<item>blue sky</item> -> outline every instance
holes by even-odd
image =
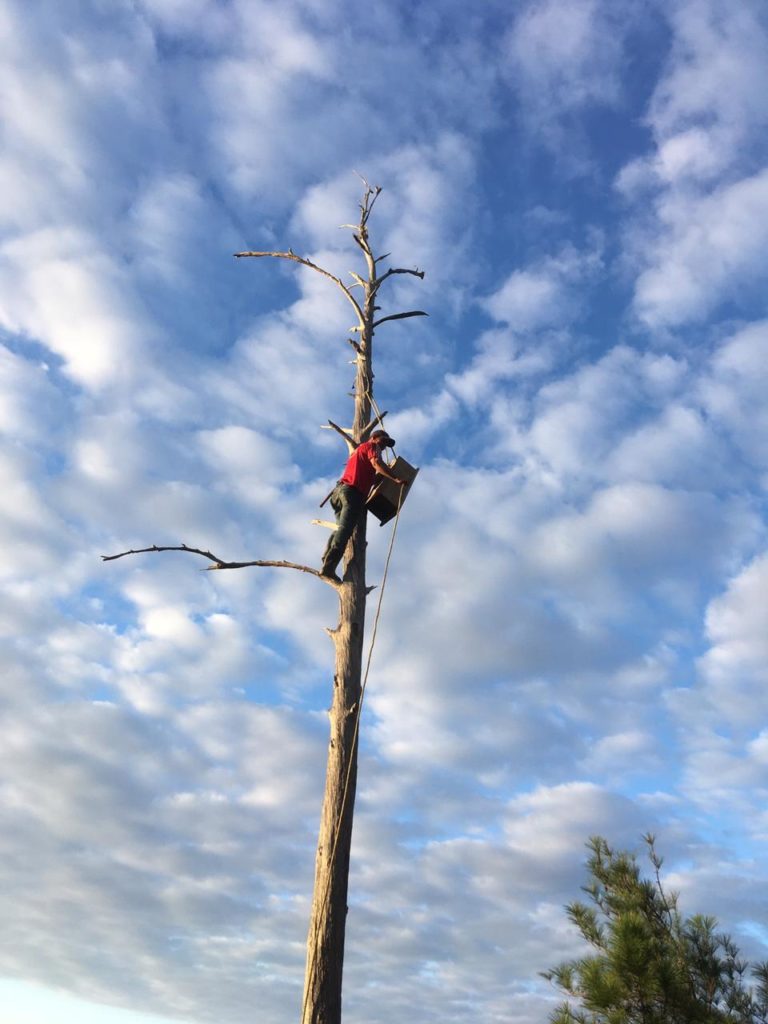
[[[12,1024],[112,1024],[280,1022],[298,1017],[325,756],[335,594],[310,576],[273,570],[205,574],[191,556],[147,556],[103,565],[98,555],[153,543],[198,545],[231,559],[283,558],[316,566],[326,537],[311,523],[345,456],[323,423],[350,421],[347,302],[326,280],[290,265],[232,259],[239,249],[295,249],[343,276],[360,265],[344,223],[355,220],[361,175],[383,187],[370,228],[375,249],[427,276],[394,280],[385,309],[425,308],[430,318],[384,325],[377,334],[376,391],[399,451],[421,470],[400,523],[364,715],[345,974],[345,1012],[351,1019],[532,1024],[545,1019],[556,995],[537,974],[580,947],[561,910],[584,880],[584,843],[593,832],[633,849],[653,830],[685,912],[715,913],[750,957],[766,957],[768,797],[768,319],[768,17],[758,0],[568,0],[363,6],[339,0],[64,0],[38,4],[1,0],[3,143],[0,153],[0,529],[2,533],[0,823],[0,987]],[[370,531],[370,578],[380,578],[389,531]]]

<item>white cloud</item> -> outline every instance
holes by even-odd
[[[548,326],[570,318],[573,311],[572,305],[566,299],[559,284],[552,277],[527,271],[514,271],[499,290],[486,300],[485,305],[495,320],[507,323],[514,329],[522,331]]]
[[[140,5],[146,13],[148,17],[156,21],[163,31],[176,33],[194,38],[201,24],[205,24],[207,39],[220,39],[224,31],[232,32],[234,28],[233,17],[230,11],[221,7],[215,0],[140,0]]]
[[[0,573],[7,583],[16,582],[24,587],[33,578],[45,577],[55,563],[57,545],[71,540],[71,534],[58,515],[47,506],[44,495],[32,480],[36,469],[35,460],[25,453],[9,449],[0,456],[0,513],[6,550],[0,569]]]
[[[761,96],[768,86],[768,77],[764,57],[768,34],[757,3],[746,2],[733,11],[727,10],[714,0],[683,0],[671,6],[669,14],[673,35],[672,47],[665,74],[658,85],[650,104],[649,120],[661,144],[659,165],[662,176],[682,170],[671,157],[675,147],[687,139],[705,155],[703,165],[698,159],[688,162],[687,170],[694,177],[707,176],[743,155],[738,149],[749,146],[751,133],[759,130],[768,118]]]
[[[399,527],[365,707],[346,962],[346,1008],[373,1024],[401,1017],[538,1021],[550,1003],[535,973],[577,948],[560,906],[578,894],[586,834],[599,830],[624,846],[660,823],[683,859],[702,833],[730,832],[717,857],[762,842],[766,752],[761,675],[765,457],[765,324],[705,325],[699,337],[627,336],[627,298],[609,260],[649,273],[693,267],[703,281],[686,306],[655,280],[646,315],[666,324],[730,296],[734,269],[757,295],[762,255],[742,246],[747,218],[759,212],[763,185],[754,151],[726,165],[717,147],[763,117],[746,94],[756,66],[739,79],[733,59],[744,16],[729,20],[724,64],[709,33],[691,58],[679,40],[695,38],[696,5],[675,6],[673,54],[663,73],[727,65],[731,107],[690,77],[653,101],[655,149],[636,171],[649,190],[647,236],[599,187],[644,144],[633,118],[658,79],[659,52],[639,54],[644,93],[620,57],[643,5],[492,4],[468,13],[459,2],[359,10],[337,3],[261,3],[148,0],[105,12],[62,4],[39,10],[7,0],[3,86],[13,102],[0,170],[5,276],[0,384],[3,668],[4,745],[0,793],[0,970],[98,1000],[206,1021],[273,1020],[299,1004],[330,696],[335,593],[311,577],[279,570],[204,573],[204,559],[168,552],[102,563],[98,554],[182,540],[233,558],[278,557],[316,565],[326,534],[308,524],[343,462],[343,446],[320,423],[350,418],[349,308],[327,280],[285,263],[232,261],[235,248],[288,248],[313,256],[343,276],[360,258],[342,222],[355,220],[359,171],[385,187],[371,226],[377,250],[428,273],[424,282],[395,277],[383,303],[428,309],[430,319],[386,325],[377,337],[377,393],[404,455],[422,467]],[[390,531],[369,530],[369,580],[379,585]],[[741,913],[740,891],[713,855],[700,857]],[[541,145],[570,144],[540,166]]]
[[[670,404],[662,412],[658,420],[644,424],[624,438],[614,450],[609,459],[609,469],[620,479],[666,483],[675,482],[692,490],[705,489],[714,479],[723,480],[728,478],[728,453],[699,410],[691,406]]]
[[[259,505],[279,500],[280,489],[299,480],[299,468],[292,462],[288,448],[271,441],[249,428],[232,425],[214,430],[200,432],[199,439],[203,456],[210,465],[213,473],[221,479],[222,485],[236,494],[245,503]]]
[[[590,774],[597,773],[611,779],[619,777],[627,778],[633,775],[649,773],[653,768],[658,766],[657,742],[651,732],[635,728],[603,737],[595,743],[584,763],[584,770]]]
[[[762,321],[748,325],[728,338],[714,354],[708,371],[701,380],[699,389],[700,399],[707,414],[715,419],[732,438],[739,452],[755,470],[763,471],[762,482],[763,490],[768,483],[765,473],[768,448],[768,412],[764,398],[768,384],[768,322]]]
[[[223,56],[204,76],[205,95],[218,114],[212,138],[219,170],[240,194],[269,196],[273,203],[285,203],[287,188],[294,192],[306,183],[357,170],[373,179],[370,163],[391,162],[392,152],[421,149],[421,140],[441,135],[447,114],[460,130],[492,121],[491,95],[497,72],[482,60],[475,40],[449,37],[420,13],[384,7],[357,32],[350,32],[346,14],[339,7],[327,6],[310,11],[298,5],[284,5],[276,18],[267,5],[240,4],[239,8],[246,54]],[[406,91],[391,88],[394,81],[407,81],[412,89],[421,86],[431,95],[431,105],[414,104]],[[421,21],[433,44],[428,49],[410,24],[414,16]],[[229,102],[235,92],[244,99],[239,105]],[[361,152],[367,166],[359,167]],[[331,123],[331,132],[318,128]],[[425,113],[430,127],[424,131]],[[376,117],[366,116],[374,108]]]
[[[580,252],[572,246],[566,246],[559,253],[525,269],[513,271],[499,289],[480,303],[497,322],[506,324],[514,332],[525,333],[563,325],[576,319],[584,304],[584,291],[603,267],[599,246]]]
[[[717,184],[719,177],[726,173],[732,181],[736,168],[754,168],[755,145],[768,116],[761,98],[768,84],[764,56],[768,32],[757,3],[745,2],[735,11],[728,11],[714,0],[679,0],[667,9],[672,44],[660,79],[654,90],[645,120],[653,133],[656,149],[652,155],[636,158],[624,167],[618,178],[619,188],[630,196],[645,187],[695,188]]]
[[[541,101],[576,107],[588,100],[610,101],[615,99],[620,89],[616,63],[620,50],[616,36],[608,34],[608,11],[596,0],[576,6],[564,4],[557,0],[529,6],[520,16],[509,39],[510,54],[526,76],[529,88],[536,88],[545,94]]]
[[[511,802],[505,824],[505,832],[511,846],[528,857],[535,850],[535,859],[543,870],[556,866],[561,870],[569,870],[572,864],[572,851],[593,834],[604,834],[612,843],[632,845],[632,839],[637,835],[635,817],[637,812],[630,801],[617,797],[608,791],[589,783],[577,781],[554,787],[542,787],[516,798]]]
[[[708,179],[721,169],[721,158],[711,138],[701,128],[693,128],[672,137],[660,146],[655,167],[656,172],[662,180],[672,183],[684,178]]]
[[[764,226],[768,218],[768,172],[764,171],[720,189],[705,197],[671,194],[658,201],[659,230],[649,247],[649,267],[640,273],[636,282],[635,303],[638,316],[649,327],[675,326],[691,322],[699,322],[725,300],[749,297],[765,279],[767,267],[764,257],[768,235]]]
[[[723,592],[711,600],[706,611],[705,625],[708,648],[698,660],[698,679],[689,689],[668,692],[669,707],[678,720],[678,729],[684,752],[684,784],[688,799],[703,807],[717,807],[722,813],[741,816],[756,837],[765,830],[760,816],[768,789],[768,766],[765,755],[765,737],[762,725],[768,712],[766,665],[768,626],[768,557],[763,553],[755,557],[729,580]]]
[[[6,330],[37,340],[63,359],[65,372],[84,387],[97,388],[131,376],[144,357],[146,329],[137,313],[126,300],[119,284],[119,271],[113,260],[101,251],[95,239],[73,229],[68,231],[44,231],[6,243],[0,250],[0,264],[5,268],[4,285],[0,293],[0,322]]]
[[[199,230],[200,225],[206,226],[207,212],[198,182],[188,174],[178,174],[159,178],[151,182],[137,197],[131,210],[131,222],[136,259],[140,261],[142,271],[147,275],[174,280],[179,275],[179,264],[190,263],[197,250],[210,241]]]
[[[585,138],[572,115],[594,107],[615,107],[623,94],[621,66],[625,37],[632,20],[632,8],[628,4],[613,5],[597,0],[573,4],[557,0],[527,4],[508,33],[505,42],[506,69],[510,82],[521,94],[521,115],[529,124],[532,139],[548,148],[564,168],[583,172],[589,164],[584,155]]]
[[[51,381],[50,368],[45,362],[23,358],[3,346],[0,350],[0,431],[25,444],[44,443],[51,430],[53,424],[63,419],[65,404],[55,385]]]
[[[706,677],[721,692],[725,712],[737,692],[743,690],[764,689],[768,679],[768,555],[762,555],[749,564],[740,574],[731,581],[725,594],[711,603],[707,611],[706,624],[711,647],[702,661],[702,668]]]
[[[681,0],[668,10],[672,46],[648,107],[646,122],[654,137],[654,151],[627,163],[617,178],[617,187],[636,204],[636,225],[628,234],[629,261],[637,272],[635,308],[640,320],[651,329],[698,323],[724,303],[753,304],[765,277],[765,238],[760,226],[765,222],[766,184],[764,152],[760,143],[768,115],[760,99],[768,83],[764,54],[768,40],[768,30],[757,4],[747,3],[730,13],[713,0]]]
[[[19,864],[4,841],[4,883],[13,872],[28,892],[28,899],[4,904],[5,933],[15,939],[2,953],[2,969],[49,984],[72,983],[73,972],[80,976],[74,987],[87,997],[127,1003],[132,987],[123,981],[135,971],[148,981],[143,999],[171,1013],[200,1015],[200,986],[183,982],[183,964],[190,958],[215,970],[223,949],[216,936],[252,961],[256,955],[269,974],[285,975],[286,939],[294,944],[288,959],[292,973],[301,954],[305,907],[273,907],[280,922],[267,944],[253,938],[253,928],[267,909],[267,885],[283,890],[298,866],[310,873],[311,843],[298,854],[271,857],[276,845],[263,839],[290,830],[317,804],[319,776],[309,776],[303,767],[313,754],[322,758],[322,742],[313,729],[276,710],[201,708],[175,723],[157,727],[108,703],[70,707],[8,722],[6,756],[14,759],[13,783],[3,807],[5,837],[11,831],[29,843],[27,861]],[[160,912],[175,934],[176,954],[165,972],[158,969],[167,955],[148,921]],[[237,954],[221,994],[231,1020],[245,1019],[246,1005],[224,992],[237,975]],[[237,861],[255,874],[252,885],[234,885]],[[55,857],[56,869],[40,871],[49,856]],[[283,799],[270,797],[278,780]],[[45,932],[38,931],[41,912],[46,919]],[[82,905],[90,907],[86,923],[82,919]],[[201,931],[211,938],[201,943]]]
[[[571,575],[585,582],[590,574],[588,567],[603,561],[596,550],[604,552],[604,561],[620,579],[644,577],[652,585],[687,577],[687,568],[696,560],[702,573],[719,568],[722,539],[733,529],[737,535],[749,528],[750,516],[746,509],[722,507],[716,501],[683,491],[673,491],[645,484],[624,484],[596,492],[583,513],[568,514],[543,523],[533,536],[527,554],[543,572],[562,578],[564,583]],[[594,573],[591,582],[599,588],[600,576]]]
[[[544,384],[537,393],[531,422],[517,440],[506,444],[507,450],[518,451],[543,462],[561,476],[588,476],[595,472],[601,477],[605,471],[604,462],[617,438],[633,427],[638,415],[647,416],[647,407],[652,408],[677,392],[686,372],[685,365],[666,356],[640,355],[626,346],[617,346],[595,361],[575,370],[566,376]]]
[[[171,1019],[99,1005],[39,986],[13,980],[5,979],[0,982],[0,997],[8,1015],[8,1024],[70,1024],[74,1019],[83,1024],[175,1024]],[[174,1021],[179,1024],[179,1018]]]
[[[558,350],[565,348],[569,339],[565,332],[545,332],[538,335],[533,344],[504,328],[495,328],[484,332],[477,340],[476,353],[468,366],[459,373],[447,375],[446,382],[449,393],[458,395],[469,407],[483,406],[500,385],[507,381],[516,382],[519,386],[526,377],[540,377],[552,369]]]
[[[342,303],[329,288],[322,296],[317,296],[327,314],[313,337],[293,325],[289,315],[278,316],[274,320],[258,324],[233,350],[229,366],[213,367],[206,385],[222,410],[229,409],[229,418],[240,418],[257,427],[267,428],[277,422],[289,429],[314,436],[320,424],[327,421],[330,409],[338,401],[338,371],[348,363],[350,350],[344,341],[344,331],[349,319]],[[338,423],[337,413],[330,414]]]
[[[395,438],[402,436],[406,437],[409,455],[415,458],[417,453],[435,433],[443,430],[448,424],[457,422],[459,410],[456,400],[450,393],[443,391],[425,405],[400,411],[386,420],[387,428]]]

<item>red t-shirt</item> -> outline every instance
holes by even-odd
[[[351,486],[367,496],[376,477],[374,462],[380,460],[380,448],[375,442],[370,441],[362,443],[350,456],[340,481]]]

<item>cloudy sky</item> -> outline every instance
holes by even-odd
[[[430,318],[384,325],[377,334],[376,394],[402,455],[422,469],[401,518],[365,707],[345,974],[345,1016],[354,1022],[544,1022],[556,995],[536,974],[580,949],[561,909],[584,881],[584,842],[594,832],[630,849],[653,830],[685,912],[715,913],[750,957],[768,956],[768,405],[768,14],[761,0],[440,0],[364,5],[332,0],[0,0],[2,147],[0,151],[0,500],[2,672],[0,676],[0,994],[9,1024],[280,1024],[298,1019],[326,745],[336,594],[311,576],[270,569],[208,574],[195,557],[165,553],[102,563],[99,555],[153,543],[201,545],[229,559],[287,559],[317,566],[326,534],[310,524],[345,455],[324,421],[350,422],[349,306],[327,280],[289,264],[233,260],[238,249],[295,249],[343,276],[361,266],[344,224],[356,218],[362,176],[384,187],[370,228],[375,249],[427,276],[401,279],[383,296],[385,309],[425,308]],[[370,578],[380,580],[389,529],[370,531]]]

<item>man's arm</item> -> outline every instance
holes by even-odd
[[[401,486],[407,484],[407,481],[395,476],[378,456],[372,455],[370,460],[374,467],[377,473],[388,478]]]

